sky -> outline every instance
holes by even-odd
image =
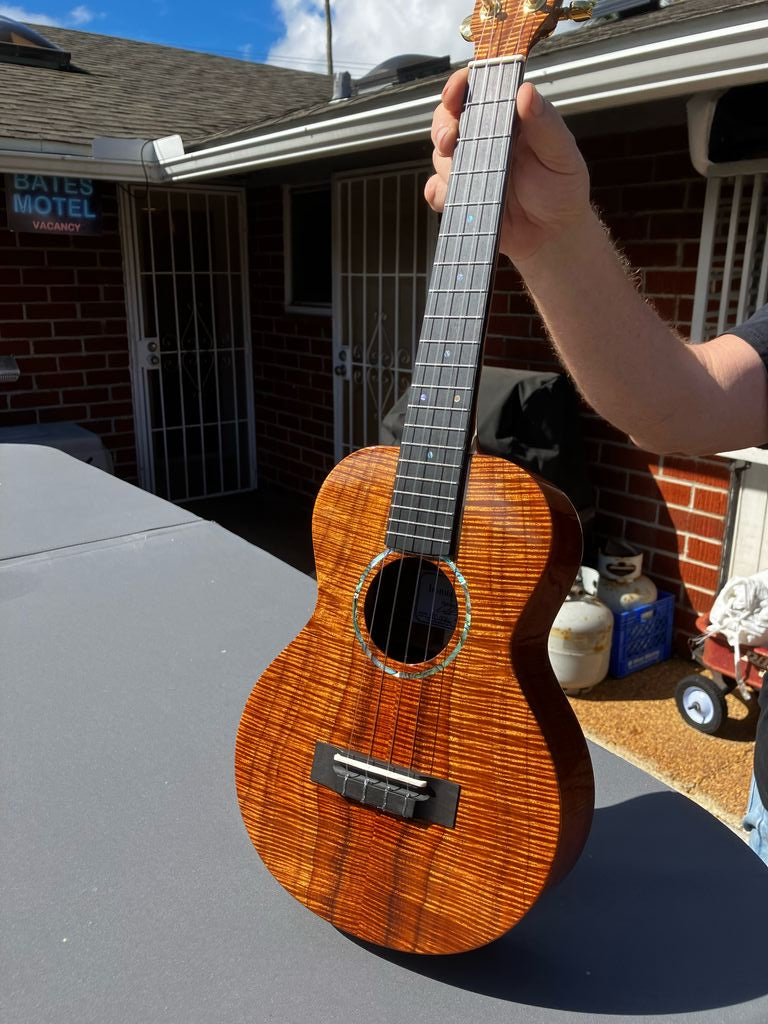
[[[33,4],[0,2],[0,14],[28,23],[52,25],[135,39],[244,59],[325,72],[325,21],[323,0],[223,0],[215,3],[191,0],[99,0],[76,4],[69,0],[37,0]],[[470,58],[473,48],[459,37],[458,26],[473,6],[473,0],[332,0],[335,71],[349,70],[355,78],[390,57],[402,53],[450,54],[453,60]]]

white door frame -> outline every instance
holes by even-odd
[[[342,407],[344,395],[344,380],[348,373],[350,360],[345,341],[342,337],[343,324],[342,301],[342,246],[349,243],[341,237],[342,226],[341,189],[345,182],[379,180],[395,175],[430,171],[430,165],[421,160],[340,173],[332,177],[333,259],[333,363],[335,371],[333,385],[334,417],[334,456],[337,463],[351,446],[344,436],[344,411]],[[426,265],[422,270],[426,275],[425,294],[428,283],[437,239],[438,217],[429,211],[427,216]],[[413,330],[411,371],[415,360],[421,324],[414,321]],[[397,394],[397,376],[410,371],[396,363],[390,368],[395,376],[395,394]],[[367,388],[364,381],[363,396],[364,416],[367,416]],[[395,278],[399,277],[399,246],[396,240],[396,261]],[[426,204],[426,200],[417,191],[414,201]],[[415,283],[422,271],[417,270],[414,262],[413,278]],[[378,444],[377,437],[367,439],[367,444]],[[381,391],[381,366],[379,366],[379,395]],[[378,276],[381,282],[383,276],[380,265]],[[363,304],[365,320],[366,299],[364,295]],[[382,191],[378,201],[383,205]],[[353,397],[350,386],[350,402]],[[364,355],[364,366],[368,365]]]
[[[129,344],[129,362],[140,487],[157,494],[157,485],[150,427],[150,413],[145,376],[147,366],[141,353],[142,341],[153,341],[143,336],[144,313],[140,277],[138,235],[135,200],[146,191],[144,186],[120,186],[118,190],[120,232],[122,242]],[[247,222],[244,190],[237,188],[193,186],[187,187],[152,185],[148,187],[153,193],[162,192],[230,195],[237,203],[242,286],[241,290],[244,349],[246,411],[249,437],[248,478],[238,489],[191,497],[187,500],[227,493],[236,493],[253,489],[256,485],[255,415],[250,307],[250,283],[247,244]],[[237,448],[239,461],[239,435],[236,430]]]

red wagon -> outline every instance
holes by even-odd
[[[675,698],[679,712],[686,722],[694,728],[705,733],[715,734],[728,716],[725,695],[736,687],[734,651],[722,634],[714,634],[694,649],[693,656],[704,671],[693,673],[683,678],[676,687]],[[763,683],[763,677],[768,669],[768,647],[743,647],[740,660],[742,681],[751,689],[759,692]],[[710,624],[707,616],[699,616],[696,624],[701,634],[706,631]]]

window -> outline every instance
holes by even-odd
[[[297,311],[329,313],[332,303],[332,255],[331,192],[330,185],[286,189],[285,205],[286,257],[286,306]]]

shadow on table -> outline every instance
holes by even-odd
[[[659,792],[596,811],[591,837],[577,866],[559,886],[547,893],[517,927],[487,948],[457,956],[425,958],[374,950],[401,966],[442,982],[501,999],[553,1009],[598,1013],[672,1014],[738,1004],[768,993],[768,973],[765,969],[765,932],[768,909],[768,870],[749,848],[706,812],[678,794]]]

